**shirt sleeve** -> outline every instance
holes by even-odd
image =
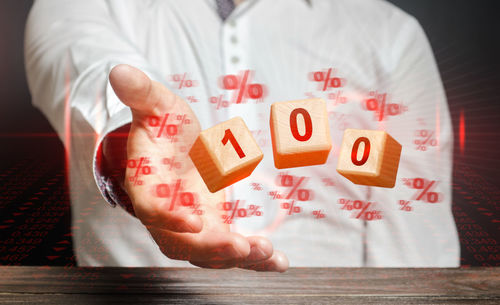
[[[79,161],[91,167],[98,187],[106,200],[112,204],[116,203],[116,197],[112,193],[112,188],[94,166],[99,146],[105,136],[112,131],[131,122],[131,111],[119,101],[108,81],[109,72],[115,65],[123,63],[132,65],[140,69],[153,79],[160,82],[161,78],[134,44],[132,35],[123,30],[115,20],[109,2],[101,0],[36,0],[32,8],[27,21],[25,36],[25,63],[28,82],[32,97],[32,103],[41,110],[56,131],[68,152],[73,146],[71,140],[76,138],[80,147],[93,147],[93,154],[81,154],[86,160]],[[122,8],[120,17],[133,19],[134,9]],[[80,130],[92,130],[94,135],[74,135]],[[131,5],[130,2],[124,2],[123,6]]]
[[[422,28],[414,18],[404,15],[391,19],[387,45],[385,49],[386,66],[381,86],[387,93],[386,104],[400,104],[400,114],[392,107],[386,107],[385,118],[380,122],[374,116],[374,123],[380,129],[384,129],[402,145],[402,149],[396,185],[393,189],[370,187],[368,197],[383,212],[383,220],[367,221],[366,243],[367,247],[366,260],[367,266],[422,267],[459,267],[459,244],[457,231],[451,209],[452,203],[452,179],[453,133],[447,102],[439,72],[429,43]],[[403,202],[409,202],[411,209],[402,207]],[[419,147],[415,141],[424,141],[428,141]]]

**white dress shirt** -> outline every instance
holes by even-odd
[[[312,0],[248,0],[237,6],[225,22],[218,17],[215,1],[53,0],[36,0],[28,19],[25,49],[27,76],[34,104],[45,114],[63,141],[67,150],[72,209],[74,248],[79,266],[190,266],[187,262],[171,260],[163,255],[141,222],[119,207],[113,207],[105,201],[96,183],[93,166],[97,147],[107,133],[131,121],[131,112],[117,98],[108,82],[108,74],[115,65],[125,63],[139,68],[187,100],[204,129],[240,115],[254,135],[265,155],[251,176],[227,188],[227,201],[239,200],[242,206],[259,205],[263,215],[235,219],[232,229],[243,234],[259,234],[269,237],[276,249],[284,251],[293,266],[338,266],[451,267],[459,265],[459,243],[451,208],[452,130],[446,98],[430,46],[422,29],[416,20],[389,3],[379,0]],[[312,95],[327,100],[333,148],[325,165],[278,170],[274,166],[269,128],[270,105],[277,101],[304,99]],[[335,172],[344,128],[385,130],[403,146],[396,185],[393,189],[356,185]],[[254,71],[250,82],[265,85],[268,94],[261,100],[247,99],[245,103],[218,106],[209,100],[213,96],[229,100],[234,92],[222,89],[218,84],[219,76],[236,74],[248,69]],[[278,185],[280,174],[285,172],[296,177],[307,177],[297,189],[310,190],[311,200],[295,202],[302,212],[289,214],[282,207],[286,200],[274,199],[271,192],[288,193],[292,188]],[[366,101],[374,91],[387,94],[386,103],[401,104],[402,113],[391,111],[380,121],[377,111],[367,109]],[[354,217],[360,210],[349,210],[339,203],[341,199],[372,202],[370,209],[380,211],[383,219],[365,220]],[[322,83],[312,80],[310,72],[323,71],[332,67],[332,75],[342,79],[342,87],[322,89]],[[436,182],[427,192],[439,193],[439,203],[428,203],[428,194],[420,195],[424,190],[410,187],[407,178],[421,178]],[[434,132],[424,151],[413,142],[419,139],[419,129]],[[172,74],[184,74],[197,85],[179,89],[179,83],[172,80]],[[400,200],[410,201],[411,212],[400,205]],[[320,210],[325,218],[316,218],[313,212]],[[335,103],[335,95],[340,92],[341,98]]]

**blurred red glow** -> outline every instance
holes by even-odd
[[[465,118],[463,108],[460,113],[459,133],[460,152],[463,155],[465,148]]]

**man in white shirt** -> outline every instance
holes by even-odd
[[[61,137],[67,150],[72,207],[75,252],[79,266],[186,266],[190,263],[202,267],[222,268],[239,267],[257,270],[284,271],[291,266],[381,266],[450,267],[459,265],[459,244],[451,209],[452,132],[448,109],[439,74],[427,39],[415,19],[382,0],[247,0],[233,7],[226,1],[201,0],[197,1],[64,0],[36,0],[27,23],[25,53],[28,80],[34,104],[42,110]],[[326,164],[280,171],[274,167],[269,132],[269,107],[272,102],[307,98],[313,96],[327,100],[333,149]],[[240,115],[255,136],[265,156],[251,176],[215,194],[209,193],[185,151],[201,130]],[[385,130],[403,145],[396,186],[392,189],[356,185],[335,173],[344,128]],[[267,90],[260,99],[245,97],[242,103],[225,103],[234,92],[220,88],[218,79],[222,76],[250,71],[252,83],[263,84]],[[172,184],[182,180],[181,191],[194,193],[204,215],[199,216],[189,207],[168,208],[168,198],[156,196],[150,185]],[[173,113],[189,119],[176,143],[152,134],[150,117]],[[222,221],[222,202],[259,206],[261,217],[235,218],[231,227]],[[117,159],[139,160],[148,157],[155,173],[141,176],[142,184],[132,183],[138,165],[115,177]],[[287,213],[278,193],[291,192],[290,183],[283,183],[285,177],[311,198],[295,203],[301,207],[301,213]],[[370,220],[351,216],[347,200],[370,201],[383,218]],[[426,143],[419,142],[422,130],[433,134]],[[128,134],[128,144],[112,135]],[[176,166],[167,168],[165,159],[172,163],[177,160]],[[186,86],[184,75],[196,85]],[[410,201],[411,210],[399,204]],[[324,81],[335,78],[336,84]],[[113,208],[118,203],[126,208]]]

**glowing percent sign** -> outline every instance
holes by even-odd
[[[368,111],[373,111],[376,115],[379,122],[387,118],[388,115],[393,116],[401,114],[406,111],[407,111],[407,107],[401,104],[391,103],[386,103],[387,93],[381,94],[376,93],[378,92],[372,92],[369,94],[373,97],[365,100],[365,106]]]
[[[132,184],[134,185],[142,185],[143,181],[139,179],[140,174],[147,175],[151,174],[152,171],[151,166],[145,165],[150,163],[149,162],[149,158],[141,157],[138,161],[133,159],[127,160],[127,167],[130,168],[135,168],[135,172],[134,175],[129,177],[129,181],[134,183]]]
[[[169,114],[168,113],[164,115],[163,120],[159,117],[155,116],[151,116],[148,118],[148,122],[149,126],[154,127],[159,127],[156,137],[158,138],[165,134],[169,137],[172,137],[178,134],[178,129],[177,125],[173,124],[167,124],[167,119],[168,121]]]
[[[312,75],[314,81],[317,82],[323,83],[322,87],[322,91],[325,91],[331,88],[337,88],[342,87],[342,79],[340,78],[331,76],[332,72],[332,68],[329,68],[326,72],[320,71],[313,72]]]
[[[399,201],[400,209],[400,210],[407,211],[412,211],[413,207],[412,209],[411,202],[409,201],[401,200]]]
[[[440,197],[438,192],[435,192],[431,191],[437,184],[438,183],[434,180],[427,180],[423,178],[415,178],[414,180],[413,178],[412,188],[419,190],[415,195],[417,201],[421,200],[430,203],[436,203],[439,201]]]
[[[192,87],[197,85],[196,81],[188,79],[186,79],[187,74],[185,73],[183,74],[173,74],[172,76],[172,80],[175,82],[179,83],[179,85],[178,89],[181,89],[185,87],[188,88]]]
[[[371,202],[367,202],[359,200],[354,200],[354,201],[342,198],[338,202],[342,205],[341,209],[357,211],[354,213],[356,219],[360,219],[369,221],[372,220],[377,220],[382,219],[381,211],[377,210],[368,210],[372,204]]]
[[[247,97],[254,100],[262,98],[264,94],[264,88],[262,84],[249,84],[249,80],[250,70],[245,70],[241,77],[234,75],[225,75],[222,79],[222,88],[226,90],[237,90],[237,94],[234,103],[239,104],[245,101]]]
[[[259,210],[261,206],[254,205],[250,205],[246,208],[239,208],[240,200],[236,200],[234,203],[229,201],[223,203],[223,210],[231,213],[228,215],[222,215],[222,218],[226,224],[231,224],[236,216],[240,218],[255,216],[262,216],[263,212]]]
[[[287,210],[287,214],[290,215],[301,212],[301,207],[295,205],[295,200],[290,201],[292,202],[284,202],[281,206],[281,208]]]
[[[320,210],[314,210],[316,211],[312,211],[314,212],[312,213],[315,218],[316,219],[320,219],[325,218],[325,214],[321,212],[323,211]]]
[[[181,179],[177,179],[175,184],[158,184],[156,187],[156,193],[158,197],[163,198],[170,198],[170,204],[169,211],[173,211],[175,207],[178,203],[186,207],[191,207],[193,210],[193,214],[201,215],[203,212],[200,208],[199,204],[195,205],[195,201],[194,194],[190,192],[180,192],[181,188]]]
[[[251,189],[257,191],[261,191],[262,189],[262,188],[261,184],[257,183],[251,183]]]
[[[343,96],[342,95],[342,91],[340,90],[335,93],[329,93],[328,95],[328,99],[331,100],[334,106],[341,104],[346,104],[347,102],[347,97]]]
[[[181,162],[176,161],[175,157],[170,157],[172,158],[164,158],[163,157],[162,162],[168,169],[170,171],[174,169],[180,169],[182,166]]]
[[[183,125],[191,124],[189,117],[188,119],[186,114],[182,115],[175,115],[169,116],[171,114],[167,113],[161,118],[157,116],[152,116],[148,117],[148,125],[152,127],[159,127],[155,137],[160,138],[163,134],[173,142],[175,141],[175,136],[179,134],[181,130]],[[177,124],[167,124],[168,118],[172,116],[174,120],[177,120]]]
[[[434,132],[429,130],[419,130],[417,131],[417,135],[419,138],[414,141],[415,142],[413,143],[417,145],[416,149],[418,150],[425,151],[427,150],[427,146],[435,146],[437,145],[437,141],[434,136]]]
[[[190,103],[196,103],[198,102],[198,98],[197,100],[194,96],[188,96],[187,99]]]
[[[225,108],[229,107],[230,103],[229,101],[225,100],[223,100],[223,96],[222,95],[210,97],[210,103],[215,105],[215,106],[217,110],[221,108]]]
[[[283,198],[288,199],[295,198],[301,201],[306,201],[310,199],[311,195],[311,190],[303,188],[299,188],[304,182],[306,177],[297,177],[287,174],[281,175],[280,185],[286,187],[290,188],[289,192]]]

